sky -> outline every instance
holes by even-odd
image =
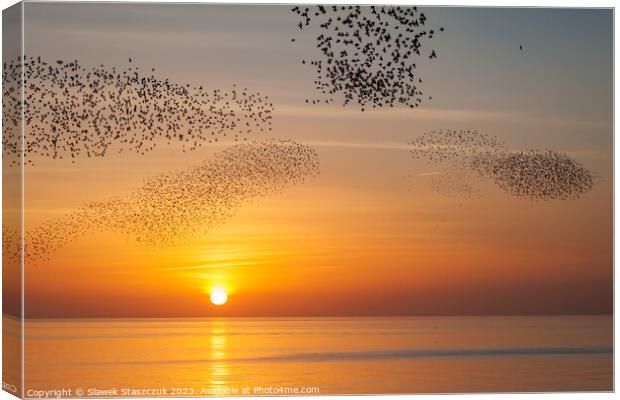
[[[50,260],[25,266],[25,313],[31,318],[259,316],[584,314],[612,313],[612,64],[612,10],[554,9],[423,8],[431,24],[446,28],[433,42],[438,59],[421,58],[417,68],[432,99],[413,111],[404,107],[366,112],[337,103],[319,106],[306,105],[305,99],[313,94],[313,70],[299,61],[317,53],[311,40],[290,41],[298,32],[297,21],[288,6],[164,5],[25,3],[25,53],[49,59],[76,59],[86,66],[127,66],[129,57],[144,70],[155,67],[158,75],[176,82],[230,89],[234,83],[268,95],[275,107],[273,132],[251,136],[287,138],[312,146],[321,158],[320,175],[313,180],[246,204],[219,228],[170,248],[154,250],[141,247],[114,232],[91,233],[59,250]],[[428,130],[473,129],[501,138],[511,150],[550,149],[566,152],[598,175],[594,189],[577,200],[534,201],[512,197],[483,181],[478,197],[442,196],[433,190],[429,177],[441,168],[412,158],[406,144]],[[71,161],[41,159],[25,170],[25,229],[71,211],[90,201],[126,194],[154,174],[194,165],[232,144],[221,143],[184,154],[176,146],[164,146],[142,157],[128,154]],[[208,294],[217,286],[229,293],[229,303],[219,307],[210,304]]]

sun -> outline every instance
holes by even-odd
[[[210,297],[210,301],[215,305],[221,305],[225,304],[228,300],[228,297],[225,291],[221,289],[216,289],[211,292]]]

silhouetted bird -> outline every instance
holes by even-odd
[[[279,193],[286,188],[298,184],[319,174],[319,161],[317,153],[310,147],[290,140],[271,139],[237,144],[194,166],[161,174],[148,179],[141,187],[126,195],[88,203],[78,210],[63,216],[58,216],[31,228],[25,233],[25,256],[28,262],[44,260],[61,247],[94,231],[113,231],[133,239],[138,245],[157,248],[181,243],[196,236],[202,237],[206,233],[220,226],[239,209],[254,199]],[[20,257],[20,236],[3,226],[3,254]]]
[[[238,141],[254,131],[270,131],[273,105],[266,96],[237,89],[233,83],[233,90],[211,89],[173,82],[168,79],[141,73],[137,66],[126,69],[99,67],[87,68],[74,61],[58,60],[50,64],[40,57],[25,56],[23,60],[23,73],[27,83],[24,87],[24,123],[27,131],[22,148],[20,132],[22,101],[20,94],[22,67],[22,59],[3,63],[3,122],[3,153],[13,164],[19,163],[22,153],[25,162],[31,164],[33,157],[61,158],[102,157],[111,151],[130,151],[141,155],[152,150],[158,145],[179,142],[185,150],[192,150],[225,137]]]
[[[435,29],[426,29],[427,17],[415,7],[318,6],[303,8],[293,7],[291,11],[300,17],[299,28],[310,27],[318,52],[318,57],[309,61],[316,74],[315,87],[322,97],[314,100],[312,104],[322,104],[332,102],[335,95],[342,94],[344,107],[356,102],[363,111],[369,106],[373,108],[403,104],[411,108],[418,107],[425,97],[419,85],[421,81],[416,73],[416,58],[421,56],[423,47],[428,40],[434,37]],[[316,36],[313,28],[320,29],[320,34]],[[437,58],[434,49],[430,58]]]
[[[411,142],[411,154],[416,158],[427,159],[429,163],[449,163],[449,167],[438,177],[432,178],[436,191],[443,193],[470,195],[473,191],[472,174],[480,178],[491,179],[500,189],[513,196],[535,200],[576,199],[590,190],[594,184],[594,175],[579,163],[568,156],[551,150],[542,151],[532,150],[518,152],[509,150],[497,138],[474,131],[466,130],[456,131],[446,130],[428,132]]]

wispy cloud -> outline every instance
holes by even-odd
[[[277,112],[282,114],[305,115],[315,116],[324,118],[363,119],[375,119],[380,118],[392,120],[396,118],[400,118],[413,121],[428,120],[453,121],[471,121],[510,118],[516,118],[517,114],[512,112],[496,111],[467,110],[457,109],[417,109],[413,111],[409,109],[400,108],[373,110],[362,112],[354,108],[349,109],[345,108],[329,106],[315,106],[309,107],[290,105],[278,106]]]
[[[158,269],[164,271],[190,271],[212,269],[223,268],[240,267],[244,267],[258,265],[267,263],[266,261],[252,260],[254,261],[231,260],[229,261],[219,261],[206,263],[198,265],[185,266],[173,267],[166,267]]]
[[[563,115],[545,115],[503,110],[477,110],[437,108],[416,109],[415,111],[405,108],[380,109],[361,112],[357,109],[328,106],[316,106],[308,107],[292,105],[279,105],[277,111],[280,115],[293,115],[314,116],[322,118],[363,119],[373,120],[382,119],[393,121],[397,119],[408,120],[413,122],[430,121],[452,122],[489,121],[500,121],[518,124],[532,124],[561,127],[600,128],[612,128],[612,120],[586,120]]]

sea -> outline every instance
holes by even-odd
[[[464,317],[390,317],[123,319],[27,320],[24,329],[24,392],[27,397],[58,397],[59,390],[64,390],[62,397],[109,397],[214,396],[419,393],[613,391],[613,316],[470,316]],[[19,325],[4,322],[4,334]],[[3,379],[17,379],[8,370]]]

